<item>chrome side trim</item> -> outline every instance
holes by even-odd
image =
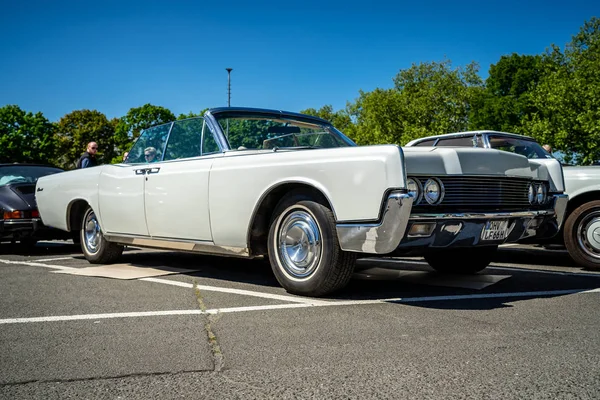
[[[421,220],[437,220],[460,219],[494,219],[517,218],[533,218],[541,216],[551,216],[555,215],[555,209],[547,209],[545,210],[519,211],[515,212],[500,212],[492,213],[488,212],[484,213],[450,213],[446,214],[438,213],[430,213],[410,214],[410,221]]]
[[[398,192],[391,192],[388,197],[384,208],[382,214],[381,222],[377,223],[363,224],[347,224],[341,223],[336,225],[339,243],[342,250],[347,251],[380,254],[390,253],[396,249],[403,238],[404,237],[413,203],[413,197],[406,193]]]
[[[112,234],[105,234],[104,238],[110,242],[118,243],[123,245],[127,245],[172,250],[185,251],[206,254],[211,254],[247,258],[251,256],[248,248],[244,248],[225,246],[219,246],[215,245],[211,242],[204,242],[185,240],[180,240],[160,238],[143,238],[132,236]]]
[[[556,229],[560,230],[564,221],[565,216],[568,202],[568,194],[553,194],[554,200],[554,211],[555,211],[558,228]]]

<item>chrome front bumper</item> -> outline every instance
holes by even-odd
[[[459,213],[433,213],[411,214],[413,198],[406,193],[392,192],[387,199],[380,222],[369,224],[336,224],[340,247],[345,251],[379,254],[391,253],[398,249],[437,247],[462,247],[516,242],[526,238],[530,240],[545,239],[555,236],[559,231],[565,216],[568,198],[565,194],[554,195],[553,205],[550,209],[509,212]],[[504,239],[494,242],[482,242],[481,237],[483,227],[489,220],[511,220],[510,234]],[[419,235],[411,236],[408,231],[415,224],[433,224],[434,228],[428,236]]]
[[[404,192],[393,192],[389,194],[384,207],[380,221],[381,222],[368,224],[347,224],[341,223],[336,225],[339,243],[342,250],[346,251],[376,254],[384,254],[389,253],[395,250],[404,236],[409,219],[413,201],[413,197]]]

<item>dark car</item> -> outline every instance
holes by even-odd
[[[61,168],[38,164],[0,164],[0,241],[19,242],[26,246],[33,246],[38,240],[69,239],[70,237],[60,230],[47,227],[42,222],[37,207],[35,197],[35,188],[38,177],[63,172]]]

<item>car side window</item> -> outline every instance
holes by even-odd
[[[168,123],[148,128],[143,130],[138,138],[129,152],[127,159],[127,163],[142,163],[151,162],[147,159],[150,154],[152,157],[152,161],[158,161],[162,160],[163,154],[163,150],[173,123]]]
[[[440,147],[448,146],[471,147],[473,147],[473,140],[472,136],[468,136],[470,137],[457,137],[453,138],[441,139],[438,142],[436,146],[442,146]]]
[[[209,128],[207,124],[204,124],[202,136],[202,155],[210,154],[219,152],[220,149],[214,137],[213,132]]]
[[[203,118],[192,118],[174,122],[165,151],[164,160],[169,160],[196,157],[201,155],[200,145],[203,126],[204,122]]]

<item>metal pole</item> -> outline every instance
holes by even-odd
[[[228,73],[228,92],[227,90],[228,96],[228,107],[230,107],[231,87],[231,83],[230,76],[232,69],[233,68],[226,68],[226,69]],[[229,130],[229,119],[227,119],[226,134],[226,138],[228,138]]]
[[[231,87],[231,83],[230,76],[232,69],[233,68],[226,68],[226,69],[228,73],[228,107],[230,107]]]

